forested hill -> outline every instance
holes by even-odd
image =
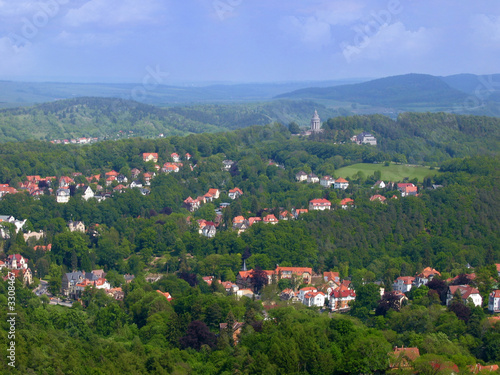
[[[500,149],[500,119],[492,117],[464,115],[457,115],[445,113],[401,113],[396,120],[379,115],[339,117],[329,119],[323,126],[325,132],[312,138],[317,140],[339,142],[349,142],[349,138],[361,131],[367,131],[373,133],[378,140],[377,149],[384,152],[404,154],[409,163],[429,163],[441,161],[451,157],[463,157],[478,154],[494,154]]]
[[[294,120],[306,124],[316,108],[321,111],[322,115],[330,117],[340,115],[336,110],[328,109],[321,105],[306,101],[295,102],[291,101],[277,101],[261,104],[207,105],[183,106],[163,108],[121,99],[85,97],[40,104],[32,107],[24,107],[0,110],[0,142],[14,141],[67,139],[83,137],[97,137],[101,139],[116,139],[118,135],[150,137],[158,137],[160,133],[166,136],[194,133],[214,132],[256,125],[263,125],[276,121],[287,123]]]
[[[441,79],[430,75],[416,74],[409,74],[407,75],[390,77],[378,79],[363,83],[324,88],[311,88],[298,90],[290,93],[277,96],[277,98],[302,99],[318,99],[335,100],[347,102],[354,102],[363,104],[399,108],[408,108],[413,106],[430,107],[440,106],[445,107],[452,107],[458,103],[462,103],[467,98],[467,94],[451,87]]]

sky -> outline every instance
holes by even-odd
[[[410,73],[445,75],[464,73],[485,74],[500,73],[500,1],[496,0],[344,0],[50,0],[37,1],[16,0],[0,0],[0,79],[18,81],[109,82],[141,83],[145,85],[223,82],[227,83],[317,81],[382,77]]]

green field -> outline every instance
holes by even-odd
[[[388,166],[384,166],[384,164],[361,163],[341,168],[335,171],[336,176],[345,178],[348,177],[352,177],[360,171],[364,173],[367,177],[374,174],[375,171],[380,171],[382,180],[386,181],[402,181],[406,176],[410,179],[417,178],[421,183],[425,177],[438,174],[439,170],[430,170],[429,167],[421,166],[413,166],[401,164],[396,164],[392,163]]]

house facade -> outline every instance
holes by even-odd
[[[309,210],[319,210],[323,211],[326,210],[330,210],[331,206],[331,202],[325,199],[321,198],[322,199],[315,199],[310,201],[309,204]]]

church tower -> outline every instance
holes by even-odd
[[[317,110],[315,110],[315,112],[311,120],[311,124],[310,131],[313,133],[320,132],[321,130],[321,121],[317,112]]]

